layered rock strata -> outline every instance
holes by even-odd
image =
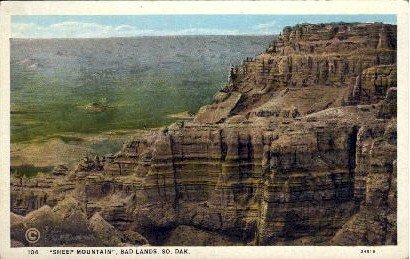
[[[396,244],[397,161],[396,156],[397,137],[396,122],[397,71],[396,66],[396,26],[377,23],[371,24],[309,24],[287,27],[265,52],[254,58],[245,60],[241,66],[231,68],[229,82],[221,91],[215,94],[213,103],[200,109],[193,120],[173,124],[158,131],[147,131],[145,135],[128,143],[118,153],[94,161],[86,160],[66,176],[53,176],[31,179],[12,179],[11,211],[24,217],[13,215],[12,222],[28,221],[33,210],[52,210],[48,206],[56,208],[67,199],[74,199],[83,206],[81,217],[88,230],[96,240],[102,240],[95,225],[115,231],[117,239],[104,245],[138,244],[171,245],[185,244],[218,245],[373,245]],[[21,236],[14,234],[19,228],[12,228],[12,239],[23,243]],[[126,238],[131,230],[135,239]],[[62,244],[59,240],[51,239],[55,244]]]

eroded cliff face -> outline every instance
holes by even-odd
[[[396,94],[396,25],[372,24],[337,24],[303,25],[285,29],[264,53],[231,69],[229,82],[221,91],[215,94],[213,103],[200,109],[194,120],[177,123],[157,131],[147,131],[145,136],[128,143],[117,154],[94,160],[84,160],[75,171],[65,176],[53,176],[31,179],[12,179],[12,222],[18,222],[19,227],[12,228],[12,238],[18,246],[26,244],[16,230],[35,226],[46,232],[37,245],[48,245],[47,235],[53,236],[53,242],[66,245],[79,243],[73,231],[63,243],[52,233],[46,231],[44,222],[32,220],[32,213],[47,213],[61,204],[80,203],[82,208],[78,213],[87,232],[83,235],[96,244],[111,245],[137,244],[198,245],[371,245],[396,244],[396,167]],[[114,233],[109,241],[102,243],[101,230],[108,228]]]
[[[261,117],[290,116],[294,117],[309,114],[332,107],[337,107],[350,103],[372,103],[384,98],[387,89],[396,84],[396,27],[382,24],[334,25],[325,24],[323,25],[302,25],[291,28],[285,28],[276,41],[263,53],[254,59],[248,59],[240,66],[231,68],[229,84],[225,88],[215,95],[215,103],[202,108],[196,119],[197,122],[208,123],[215,123],[224,121],[236,115]]]

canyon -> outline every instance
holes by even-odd
[[[36,227],[42,234],[35,246],[124,246],[149,245],[397,245],[397,26],[379,23],[332,23],[328,24],[303,24],[285,28],[259,56],[245,59],[240,66],[231,67],[227,84],[215,94],[212,103],[203,107],[190,119],[183,120],[157,130],[146,130],[116,153],[94,158],[84,158],[74,170],[56,169],[53,174],[45,174],[31,178],[11,176],[11,234],[12,246],[28,246],[23,234],[27,228]]]

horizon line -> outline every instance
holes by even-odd
[[[33,37],[29,38],[21,37],[11,37],[8,39],[12,40],[16,40],[20,39],[25,40],[40,40],[61,39],[71,39],[75,40],[76,39],[129,39],[133,38],[154,37],[227,37],[231,36],[238,37],[240,36],[245,37],[264,37],[277,36],[280,34],[199,34],[195,35],[147,35],[129,36],[125,37],[117,36],[119,37],[114,36],[110,37],[64,37],[42,38],[35,38]]]

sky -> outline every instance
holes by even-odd
[[[352,22],[382,22],[392,24],[396,24],[396,15],[128,15],[93,15],[79,16],[73,15],[69,16],[41,15],[34,16],[26,15],[24,16],[12,16],[12,38],[97,38],[120,37],[154,36],[177,35],[267,35],[278,34],[286,26],[290,26],[303,23]]]

